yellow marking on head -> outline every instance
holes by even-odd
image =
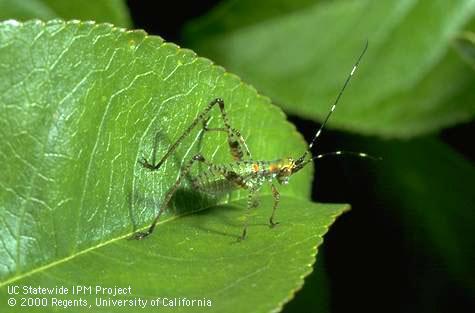
[[[295,163],[293,159],[289,157],[290,158],[284,159],[283,159],[280,165],[280,170],[288,175],[290,175],[295,165]]]
[[[258,172],[259,171],[259,167],[257,163],[253,163],[255,164],[252,164],[252,168],[254,172]]]

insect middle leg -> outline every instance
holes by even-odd
[[[275,212],[280,201],[280,194],[276,187],[271,182],[271,187],[272,193],[274,200],[273,208],[272,213],[269,219],[269,223],[271,228],[279,224],[279,222],[274,222],[274,220]]]
[[[260,188],[260,184],[254,186],[250,188],[246,181],[246,177],[237,173],[231,168],[225,165],[215,164],[205,161],[203,162],[208,166],[208,170],[201,173],[192,181],[193,187],[197,190],[210,194],[219,194],[219,193],[237,189],[245,189],[249,190],[248,196],[247,209],[244,221],[244,227],[241,236],[238,237],[238,241],[242,240],[246,237],[249,217],[251,210],[259,206],[258,192]],[[216,179],[217,176],[223,177],[220,179]]]
[[[150,235],[154,231],[155,227],[159,220],[162,214],[166,209],[172,197],[175,193],[179,187],[183,179],[188,173],[194,163],[199,162],[207,163],[205,159],[201,154],[197,154],[183,167],[181,172],[178,178],[174,184],[165,195],[165,198],[160,207],[159,211],[150,226],[146,231],[142,232],[137,232],[130,238],[139,240],[144,238]]]
[[[259,206],[258,189],[258,188],[254,189],[249,190],[248,198],[247,203],[247,210],[245,216],[244,224],[243,229],[241,236],[238,237],[238,241],[241,241],[245,239],[247,234],[248,222],[251,211]]]
[[[247,205],[247,209],[245,217],[243,230],[241,235],[238,239],[238,242],[244,240],[247,234],[248,222],[249,216],[251,211],[259,206],[258,192],[261,186],[254,186],[256,187],[249,190]],[[274,203],[272,213],[269,219],[270,227],[274,227],[280,223],[274,221],[275,212],[280,201],[280,194],[276,187],[271,183],[272,194],[274,199]]]

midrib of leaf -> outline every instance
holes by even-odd
[[[224,288],[212,293],[206,293],[206,297],[215,296],[217,298],[228,290],[233,288],[263,272],[268,270],[272,262],[264,266],[253,271],[245,276],[240,277],[224,287]],[[317,232],[301,241],[295,241],[293,244],[282,247],[286,249],[275,249],[272,245],[276,245],[276,242],[269,246],[264,246],[264,249],[269,251],[268,255],[273,259],[276,256],[280,257],[288,248],[290,251],[293,246],[298,246],[305,242],[317,240],[320,244],[322,240],[322,233]],[[313,256],[312,262],[305,267],[304,273],[299,276],[298,283],[277,305],[274,310],[280,310],[285,303],[291,300],[294,296],[296,291],[300,289],[305,281],[302,279],[312,271],[312,264],[316,261]],[[6,283],[7,284],[20,279],[25,278],[30,275],[40,272],[55,265],[65,262],[87,252],[95,253],[93,250],[111,243],[123,238],[124,236],[111,240],[106,243],[85,250],[70,257],[66,258],[60,262],[54,262],[54,263],[31,272]],[[347,206],[341,210],[335,211],[325,225],[325,232],[338,216],[348,209]],[[66,285],[75,283],[74,282],[51,273],[45,273],[45,276],[47,276]],[[154,255],[158,259],[169,259],[169,257],[160,253],[154,252],[150,255]],[[149,294],[134,293],[134,296],[140,296],[144,298],[150,297]],[[256,308],[261,307],[269,307],[269,303],[260,303]],[[229,262],[240,262],[234,258],[236,257],[229,257]],[[243,260],[248,258],[250,254],[242,255]],[[262,253],[262,250],[253,252],[257,255]],[[190,260],[184,259],[182,261],[188,262]],[[104,255],[97,253],[98,257]],[[291,197],[286,197],[286,199],[291,200]],[[170,261],[178,261],[180,260],[173,259]],[[316,246],[312,249],[316,250]],[[224,259],[221,255],[220,259]],[[102,262],[100,259],[98,262]]]
[[[137,231],[141,231],[146,229],[150,226],[146,226],[141,228],[123,235],[113,238],[77,252],[75,252],[68,256],[57,260],[45,265],[39,267],[32,270],[6,280],[2,282],[0,280],[0,288],[9,284],[45,270],[73,259],[78,256],[92,251],[122,239],[129,238]],[[157,223],[157,228],[162,224],[173,221],[184,216],[195,214],[201,211],[207,210],[214,206],[214,205],[202,208],[194,211],[181,214],[178,214]],[[238,199],[234,202],[241,200],[243,199]]]

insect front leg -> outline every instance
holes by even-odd
[[[270,226],[271,228],[279,224],[279,222],[274,222],[274,218],[277,207],[280,201],[280,194],[276,187],[271,183],[272,194],[274,199],[274,203],[272,213],[269,219]]]
[[[160,207],[159,211],[150,226],[146,231],[142,232],[138,232],[133,235],[130,239],[135,239],[139,240],[144,238],[150,235],[154,231],[155,227],[159,220],[161,215],[166,209],[172,197],[175,193],[179,187],[183,179],[187,174],[190,170],[193,164],[197,162],[202,162],[206,163],[205,158],[201,154],[197,154],[183,167],[181,172],[178,178],[174,184],[165,195],[165,198]]]

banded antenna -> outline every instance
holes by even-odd
[[[368,46],[368,40],[367,40],[363,49],[360,55],[354,65],[350,73],[347,77],[334,102],[326,116],[317,132],[315,134],[307,149],[302,156],[298,159],[297,163],[303,162],[306,156],[310,151],[316,142],[322,131],[326,125],[330,117],[335,110],[337,105],[339,102],[341,97],[349,83],[351,79],[354,74],[367,50]]]

